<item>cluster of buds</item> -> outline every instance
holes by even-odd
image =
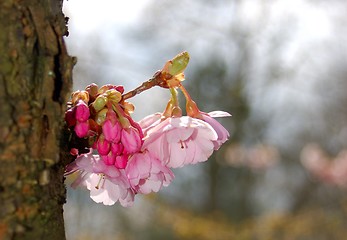
[[[137,152],[141,149],[143,136],[141,128],[130,116],[134,108],[132,104],[126,101],[121,101],[124,90],[123,86],[117,86],[108,84],[99,88],[95,83],[87,86],[84,91],[77,91],[72,94],[72,100],[70,106],[65,115],[65,119],[68,125],[73,131],[76,136],[80,138],[88,138],[88,143],[90,148],[97,150],[103,161],[106,165],[113,165],[122,170],[126,167],[129,155]]]
[[[213,118],[231,116],[228,112],[216,111],[208,113],[200,111],[197,106],[181,83],[184,79],[184,71],[189,60],[189,53],[185,52],[178,55],[164,65],[163,69],[154,74],[153,78],[145,82],[139,87],[125,94],[123,86],[106,85],[99,88],[96,84],[91,84],[83,91],[74,92],[65,117],[66,122],[72,133],[78,138],[87,140],[89,153],[79,154],[74,148],[71,152],[76,155],[76,160],[66,167],[66,176],[77,171],[79,176],[72,185],[77,186],[81,185],[86,186],[90,193],[91,198],[96,202],[111,205],[118,201],[123,206],[132,206],[136,194],[147,194],[151,192],[157,192],[164,186],[168,186],[174,177],[171,169],[206,161],[229,137],[228,131],[218,122]],[[135,107],[126,100],[154,86],[158,86],[169,89],[171,93],[171,97],[164,112],[152,114],[137,122],[130,117]],[[178,100],[178,90],[181,90],[186,100],[185,108],[187,115],[183,116]]]

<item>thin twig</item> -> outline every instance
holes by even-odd
[[[142,83],[142,85],[124,94],[123,93],[122,100],[125,100],[133,97],[138,94],[155,86],[159,85],[160,81],[158,77],[160,75],[160,71],[159,71],[155,73],[154,76],[145,82]]]

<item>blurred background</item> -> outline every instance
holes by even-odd
[[[124,85],[126,90],[131,90],[149,78],[171,58],[182,51],[188,51],[191,57],[184,84],[202,111],[224,110],[232,114],[231,118],[219,119],[231,134],[230,140],[205,163],[176,169],[174,182],[158,194],[136,197],[135,205],[129,209],[116,205],[109,207],[94,203],[90,198],[88,190],[72,190],[68,185],[67,202],[64,213],[68,240],[111,239],[237,239],[267,240],[271,239],[306,240],[344,239],[347,234],[347,58],[347,6],[345,1],[279,0],[174,0],[159,1],[151,0],[70,0],[64,2],[64,13],[69,19],[69,36],[65,39],[70,55],[78,57],[78,62],[74,69],[74,90],[81,89],[92,82],[102,85],[108,83]],[[154,88],[131,99],[137,108],[134,115],[136,121],[149,114],[164,110],[169,94],[165,89]]]

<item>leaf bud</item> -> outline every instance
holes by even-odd
[[[172,60],[168,61],[164,68],[166,72],[173,76],[177,75],[183,72],[186,68],[188,64],[190,58],[188,52],[185,51],[175,56]],[[165,67],[167,64],[167,69],[165,69]]]
[[[113,103],[117,103],[121,100],[122,96],[120,92],[114,89],[109,89],[111,90],[108,90],[104,93],[107,95],[108,99],[112,101]]]
[[[85,89],[89,94],[92,98],[95,98],[98,93],[98,87],[95,83],[91,83],[93,84],[88,85]]]
[[[95,120],[97,124],[101,125],[104,121],[105,121],[108,110],[109,109],[105,108],[103,109],[97,113]]]
[[[97,111],[95,112],[98,112],[104,108],[107,102],[107,98],[103,95],[99,95],[92,104],[93,108]]]

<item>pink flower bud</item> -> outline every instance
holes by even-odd
[[[103,161],[106,165],[114,165],[116,160],[116,156],[111,153],[113,152],[111,152],[107,155],[101,155],[101,157]]]
[[[122,144],[123,143],[112,143],[111,146],[111,150],[113,154],[117,155],[117,156],[122,154],[124,147]]]
[[[76,108],[72,108],[68,110],[65,113],[65,120],[69,128],[70,127],[71,127],[75,125],[76,124],[75,109]]]
[[[121,126],[117,119],[113,119],[111,120],[109,119],[105,121],[102,128],[105,139],[110,142],[118,142],[120,141],[121,133]]]
[[[138,130],[135,128],[131,126],[130,127],[126,129],[122,129],[121,134],[121,143],[123,144],[124,148],[124,152],[129,153],[134,153],[140,151],[142,145],[142,141]]]
[[[80,138],[86,137],[88,134],[89,129],[89,125],[88,122],[84,121],[86,122],[77,122],[75,127],[74,130],[77,136]]]
[[[116,85],[115,89],[122,94],[124,93],[124,87],[121,85],[117,86]]]
[[[76,120],[80,122],[84,122],[87,121],[90,115],[89,108],[86,103],[80,100],[76,106]]]
[[[71,148],[70,153],[70,154],[74,156],[78,156],[78,152],[79,152],[77,148]]]
[[[116,168],[117,167],[119,169],[124,169],[126,167],[128,160],[128,155],[124,154],[125,155],[118,156],[117,155],[116,160],[114,164]]]
[[[103,136],[102,134],[98,139],[97,144],[97,149],[100,155],[107,155],[110,151],[110,144]]]

